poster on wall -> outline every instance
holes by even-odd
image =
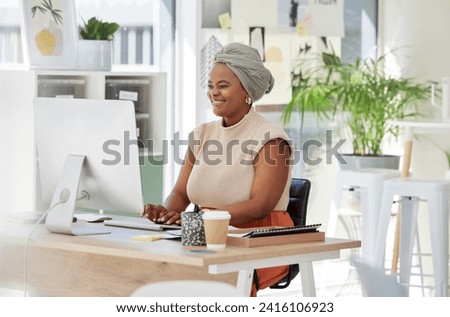
[[[263,96],[262,99],[257,102],[258,105],[275,105],[286,104],[292,99],[291,84],[291,76],[290,71],[292,58],[290,53],[291,49],[291,34],[287,32],[280,32],[273,29],[269,30],[266,30],[265,41],[265,65],[271,72],[275,80],[275,84],[271,92]]]
[[[26,47],[30,68],[76,69],[76,47],[78,36],[75,14],[75,10],[73,0],[22,0],[21,3],[23,28],[22,28],[26,43]]]
[[[261,57],[262,61],[265,61],[265,42],[264,38],[265,34],[265,28],[263,27],[250,27],[249,32],[249,45],[257,50],[259,54]]]
[[[231,0],[202,0],[202,13],[201,28],[231,28]]]
[[[309,4],[308,0],[278,0],[278,26],[283,27],[298,27],[298,25],[303,23],[307,15],[308,9],[308,4]]]
[[[310,19],[308,27],[308,34],[310,35],[322,37],[344,37],[344,0],[309,0],[309,13]]]
[[[199,71],[200,88],[198,94],[199,97],[200,95],[198,107],[203,110],[199,114],[198,121],[203,122],[217,120],[217,118],[213,113],[211,104],[207,96],[209,75],[212,69],[215,56],[217,52],[221,50],[223,46],[230,42],[230,33],[228,30],[216,29],[202,29],[198,35],[201,43],[200,54],[200,73]]]
[[[338,50],[340,41],[339,37],[312,36],[305,33],[299,34],[299,24],[305,31],[310,25],[310,0],[248,0],[242,1],[234,0],[229,2],[231,6],[232,28],[226,30],[222,27],[218,27],[219,23],[214,22],[215,27],[203,28],[200,36],[200,43],[202,43],[200,69],[201,94],[206,94],[208,76],[211,69],[213,56],[223,46],[231,42],[240,42],[251,46],[257,49],[265,65],[272,73],[275,79],[275,85],[272,91],[255,104],[260,105],[278,105],[288,103],[292,97],[292,81],[295,76],[299,60],[315,54],[319,54],[330,49],[330,38],[337,41],[335,49]],[[222,1],[208,0],[203,0],[202,5],[219,5]],[[212,10],[211,7],[202,7],[203,16]],[[207,17],[201,21],[203,26],[212,25],[207,23]],[[340,1],[317,1],[324,3],[337,3]],[[217,16],[222,9],[211,15],[216,20]],[[205,107],[210,108],[207,98],[205,100]]]
[[[262,26],[268,28],[277,27],[277,0],[252,0],[238,1],[234,0],[231,4],[232,28],[234,32],[243,33],[247,33],[249,28],[253,26]]]
[[[292,58],[291,53],[292,37],[292,33],[288,31],[283,32],[275,28],[270,28],[265,30],[264,40],[265,58],[264,64],[271,72],[275,80],[275,84],[271,92],[265,95],[254,104],[259,105],[278,105],[287,103],[292,99],[291,82],[291,64]],[[234,33],[229,37],[232,41],[244,43],[248,43],[248,34]]]

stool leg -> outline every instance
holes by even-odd
[[[446,194],[442,192],[434,192],[428,200],[428,208],[430,223],[431,244],[433,267],[433,272],[435,283],[435,296],[444,297],[448,297],[448,258],[449,254],[448,249],[448,199]]]
[[[382,195],[383,187],[383,181],[375,180],[369,184],[368,188],[362,188],[361,192],[362,194],[361,200],[362,204],[362,233],[363,237],[362,240],[364,243],[362,246],[362,260],[369,264],[375,263],[375,255],[377,240],[379,219]]]
[[[391,218],[392,206],[395,193],[388,187],[384,187],[383,191],[380,210],[379,215],[378,225],[377,246],[375,252],[374,262],[374,266],[380,270],[385,270],[385,255],[386,241],[389,224],[390,216]]]
[[[410,284],[412,260],[412,256],[413,252],[415,238],[417,230],[417,223],[418,203],[418,199],[408,200],[405,196],[402,201],[401,210],[400,244],[400,262],[399,279],[401,284],[405,286],[405,290],[409,295],[409,289],[406,285]]]

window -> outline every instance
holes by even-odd
[[[21,20],[19,1],[0,0],[0,64],[18,64],[23,63],[22,42],[21,44],[20,18]]]

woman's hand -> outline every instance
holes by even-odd
[[[152,221],[156,223],[165,224],[181,224],[181,217],[180,213],[173,211],[168,211],[164,206],[160,205],[147,204],[145,207],[143,216],[144,216]]]
[[[168,212],[167,210],[164,206],[160,205],[147,204],[144,209],[144,211],[143,216],[156,223],[162,216]]]

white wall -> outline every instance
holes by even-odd
[[[413,76],[425,80],[440,82],[442,77],[450,75],[450,43],[449,39],[450,21],[449,15],[450,9],[450,0],[436,0],[432,1],[422,0],[398,0],[394,1],[380,0],[380,49],[385,52],[394,49],[400,49],[397,61],[405,76]],[[412,161],[412,169],[416,176],[431,178],[443,178],[447,164],[443,152],[437,146],[425,139],[432,138],[441,146],[450,150],[450,140],[442,135],[427,135],[414,143]],[[440,113],[439,109],[426,103],[423,108],[426,113],[430,113],[434,117],[438,117]]]
[[[35,165],[34,140],[34,126],[32,103],[35,94],[33,86],[34,80],[34,75],[30,72],[25,72],[7,71],[0,71],[0,149],[1,153],[0,158],[0,218],[2,213],[17,211],[33,211],[35,199],[34,187]],[[21,85],[31,89],[20,89]]]
[[[446,0],[380,0],[380,46],[385,51],[395,48],[404,48],[405,53],[397,61],[406,76],[416,76],[422,79],[440,82],[441,78],[445,76],[450,76],[450,38],[449,34],[450,26],[450,1]],[[414,140],[411,169],[415,176],[424,178],[435,179],[443,178],[448,167],[443,153],[433,142],[450,151],[450,130],[436,134],[421,135],[419,139]],[[429,239],[428,214],[424,205],[420,208],[418,224],[421,248],[422,253],[430,253]],[[440,110],[426,103],[422,108],[434,117],[439,117]],[[423,266],[426,273],[432,274],[430,257],[425,257]],[[429,279],[426,283],[433,283]]]

